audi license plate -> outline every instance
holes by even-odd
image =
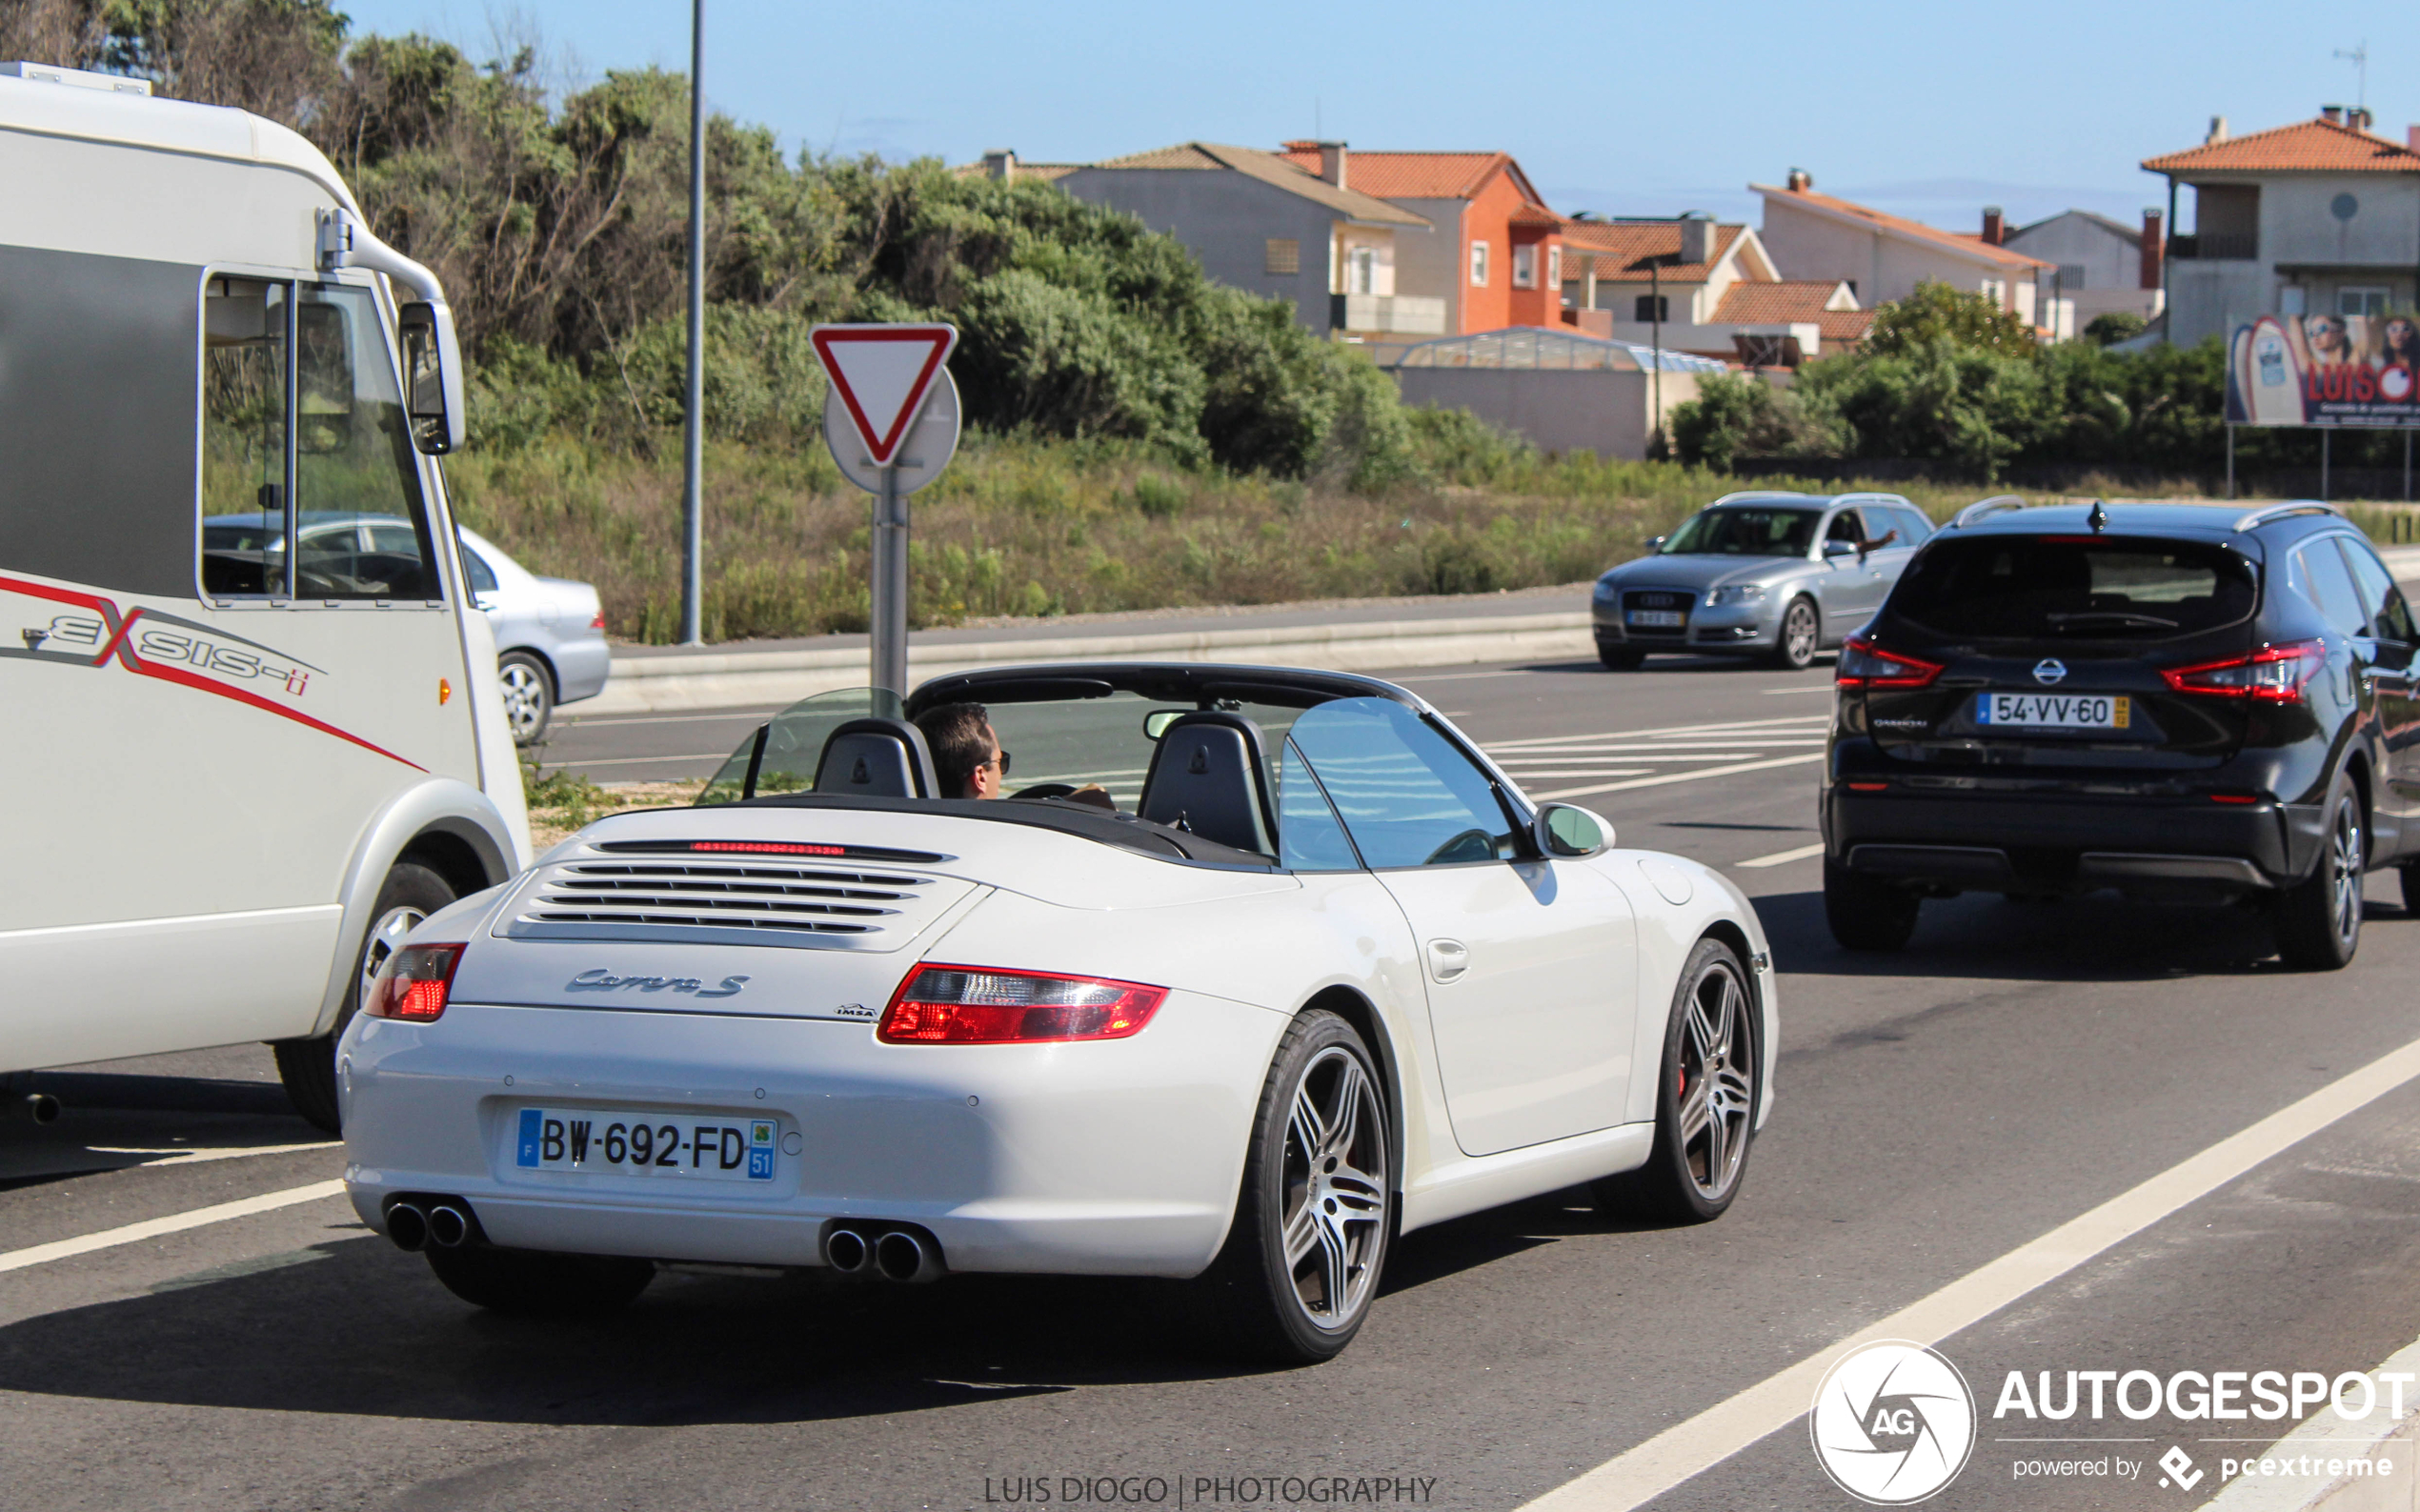
[[[773,1119],[732,1119],[670,1113],[527,1107],[519,1110],[514,1162],[521,1169],[679,1177],[683,1179],[766,1181],[776,1175],[778,1127]]]
[[[2130,699],[2128,696],[1987,693],[1979,696],[1975,721],[1980,725],[2089,730],[2128,730],[2130,723]]]
[[[1625,615],[1625,623],[1644,628],[1679,628],[1684,624],[1684,615],[1677,611],[1646,610],[1628,610]]]

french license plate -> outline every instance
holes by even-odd
[[[521,1169],[592,1172],[746,1181],[772,1180],[776,1173],[778,1128],[774,1119],[727,1119],[664,1113],[530,1107],[519,1110],[514,1162]]]
[[[2128,696],[1987,693],[1979,696],[1975,721],[1980,725],[2096,730],[2128,730],[2130,723],[2130,699]]]
[[[1684,617],[1682,613],[1675,611],[1644,610],[1630,610],[1625,613],[1625,623],[1645,628],[1679,628],[1684,624]]]

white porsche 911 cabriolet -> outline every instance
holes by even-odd
[[[515,880],[433,914],[396,950],[338,1047],[349,1185],[357,1212],[477,1305],[549,1313],[618,1305],[638,1295],[659,1261],[830,1269],[901,1281],[976,1271],[1193,1278],[1263,1356],[1318,1361],[1343,1349],[1366,1315],[1393,1239],[1422,1225],[1586,1181],[1603,1202],[1703,1221],[1730,1205],[1771,1098],[1777,1005],[1766,940],[1745,897],[1716,871],[1665,854],[1614,849],[1604,822],[1582,808],[1532,802],[1441,714],[1400,687],[1349,675],[1217,665],[1074,665],[984,671],[928,681],[905,702],[861,690],[805,700],[760,728],[695,807],[624,814],[590,825]],[[992,730],[981,759],[1029,784],[998,802],[946,796],[918,717],[971,703]]]

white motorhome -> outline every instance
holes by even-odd
[[[461,371],[451,314],[434,276],[371,236],[336,170],[299,134],[243,111],[155,99],[139,81],[23,64],[0,71],[0,1072],[255,1040],[270,1041],[300,1112],[331,1129],[337,1119],[333,1046],[371,973],[413,923],[455,897],[506,879],[529,860],[527,820],[489,625],[470,600],[435,460],[461,438]],[[313,532],[313,516],[337,514],[389,522],[379,531]],[[257,522],[245,539],[204,528],[219,514]]]

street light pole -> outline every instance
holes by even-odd
[[[680,642],[686,645],[702,644],[702,470],[703,417],[705,111],[702,86],[704,0],[693,0],[693,30],[688,315],[685,421],[682,572]]]

